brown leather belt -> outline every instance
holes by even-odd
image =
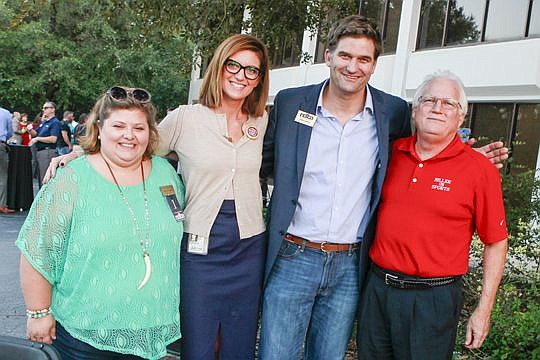
[[[360,247],[360,243],[348,244],[341,244],[326,242],[318,243],[320,242],[312,242],[306,239],[292,235],[287,233],[284,237],[285,240],[300,246],[304,246],[310,248],[322,251],[323,252],[337,252],[352,251],[357,249]]]

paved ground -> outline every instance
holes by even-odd
[[[11,214],[0,214],[0,252],[1,256],[0,263],[0,334],[18,337],[24,337],[26,320],[25,313],[25,308],[22,295],[19,284],[19,252],[14,244],[20,229],[26,217],[27,212],[18,212]]]

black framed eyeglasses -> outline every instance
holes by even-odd
[[[120,102],[126,101],[128,97],[140,103],[146,103],[150,102],[151,98],[150,94],[147,90],[138,88],[129,88],[118,86],[114,86],[107,91],[107,95],[113,99]]]
[[[46,106],[41,109],[43,110],[54,108],[51,106]]]
[[[226,59],[224,66],[226,71],[232,74],[236,74],[240,72],[240,70],[244,69],[244,75],[247,79],[252,80],[256,80],[261,74],[261,70],[254,66],[249,65],[245,67],[236,61],[231,59]]]

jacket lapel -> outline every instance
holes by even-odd
[[[299,191],[302,179],[304,170],[312,131],[312,127],[295,122],[297,133],[297,165],[298,187]],[[299,104],[298,110],[300,110],[315,115],[319,95],[324,82],[309,90],[305,95],[303,102]],[[292,116],[296,117],[296,113]]]
[[[377,132],[378,143],[379,147],[379,163],[377,164],[377,168],[373,186],[373,190],[371,204],[377,204],[379,200],[389,158],[389,123],[388,110],[382,95],[378,90],[370,86],[370,90],[372,95]],[[371,214],[376,209],[373,205],[371,208]]]

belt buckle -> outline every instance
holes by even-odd
[[[398,276],[386,273],[385,276],[385,284],[391,286],[397,286],[401,288],[405,288],[404,282],[403,280],[399,280]],[[393,281],[391,284],[390,281]]]
[[[327,253],[330,252],[324,249],[325,244],[329,243],[326,241],[325,241],[320,244],[320,248],[323,253]]]
[[[388,280],[389,280],[390,277],[393,280],[397,280],[397,276],[396,276],[386,273],[385,276],[385,283],[386,285],[390,285]]]

